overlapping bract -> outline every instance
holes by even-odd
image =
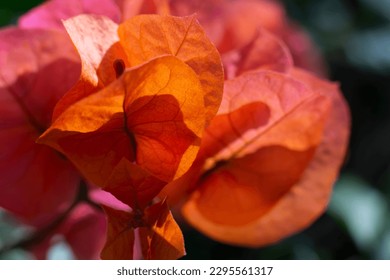
[[[37,29],[27,30],[17,27],[11,27],[0,31],[0,65],[2,65],[0,72],[0,96],[1,102],[0,139],[2,146],[0,153],[0,206],[16,216],[17,220],[35,229],[33,237],[41,243],[24,242],[25,246],[39,259],[45,259],[55,235],[62,235],[68,242],[78,258],[96,258],[104,240],[104,215],[86,205],[78,207],[70,212],[76,199],[81,177],[71,163],[53,149],[35,143],[40,134],[50,125],[53,109],[56,103],[77,80],[80,72],[79,59],[67,35],[54,30],[45,30]],[[39,235],[39,230],[47,230],[48,236]],[[90,232],[99,233],[91,239]],[[65,217],[63,213],[68,213],[70,217]]]
[[[270,32],[285,42],[289,49],[296,66],[306,69],[319,75],[324,75],[325,69],[324,63],[316,48],[302,29],[288,19],[281,1],[275,0],[213,0],[209,1],[197,0],[190,0],[186,1],[176,0],[169,0],[170,13],[174,15],[184,16],[196,12],[199,16],[199,20],[212,41],[213,41],[222,55],[234,53],[240,49],[253,44],[260,28]],[[164,5],[165,1],[157,1],[160,5]]]
[[[323,76],[325,75],[326,70],[320,54],[302,28],[288,19],[283,6],[279,0],[212,0],[208,1],[196,0],[102,0],[97,5],[95,0],[74,0],[66,2],[59,0],[51,0],[21,17],[19,24],[24,28],[42,28],[59,29],[63,28],[62,20],[83,13],[105,15],[118,24],[138,14],[169,14],[177,16],[186,16],[196,13],[197,17],[209,38],[215,44],[222,55],[228,54],[232,50],[244,47],[252,42],[259,29],[264,29],[282,39],[288,47],[297,66]]]
[[[225,83],[225,99],[230,106],[224,111],[223,106],[208,128],[202,142],[197,173],[189,173],[188,182],[197,182],[189,188],[193,190],[183,206],[183,214],[190,223],[203,232],[218,240],[229,243],[254,247],[275,242],[307,226],[324,211],[328,202],[332,186],[343,160],[347,145],[349,121],[347,108],[335,85],[320,80],[305,72],[293,70],[289,76],[264,71],[248,73]],[[174,183],[169,187],[174,190],[183,187]],[[238,98],[245,104],[239,104]]]
[[[206,124],[213,118],[221,101],[223,80],[222,66],[218,52],[209,41],[193,16],[181,18],[169,16],[137,16],[118,26],[119,39],[116,33],[117,25],[105,17],[83,15],[71,19],[65,23],[66,28],[79,51],[82,62],[82,72],[79,82],[60,101],[55,108],[53,122],[50,128],[40,137],[39,142],[49,145],[67,156],[87,179],[115,195],[120,200],[128,204],[133,210],[128,219],[135,219],[135,212],[145,213],[165,184],[183,175],[190,167],[196,156]],[[130,228],[131,234],[139,226],[141,234],[149,235],[146,230],[152,225],[137,225]],[[154,258],[158,246],[150,245],[151,251],[147,254]],[[167,220],[171,216],[164,212],[162,223],[173,224]],[[156,25],[163,29],[155,31]],[[184,253],[184,249],[178,248],[179,252]],[[104,257],[113,255],[102,253]]]
[[[0,160],[0,206],[14,213],[25,222],[31,225],[40,226],[45,224],[62,211],[73,201],[79,181],[79,176],[72,166],[60,155],[48,147],[35,144],[35,140],[49,125],[53,109],[57,101],[72,85],[76,81],[79,74],[79,67],[77,55],[73,50],[68,38],[62,34],[54,31],[40,30],[28,31],[13,27],[0,31],[0,116],[0,141],[1,145]]]
[[[155,204],[149,208],[141,215],[135,212],[131,213],[113,209],[108,207],[104,207],[106,213],[108,217],[108,237],[106,245],[101,254],[102,258],[107,259],[131,259],[135,257],[142,259],[176,259],[185,255],[183,236],[180,229],[173,218],[166,203],[165,202]]]
[[[273,3],[266,1],[246,1],[244,5],[232,0],[227,6],[202,5],[195,1],[201,11],[207,10],[203,20],[210,29],[215,28],[217,23],[223,27],[230,40],[215,39],[222,53],[227,80],[224,87],[224,96],[217,115],[209,125],[202,140],[200,152],[192,169],[184,177],[168,185],[160,195],[169,197],[169,203],[182,205],[182,213],[188,222],[207,235],[219,241],[237,245],[255,247],[273,243],[306,227],[324,211],[328,202],[332,186],[345,155],[349,136],[349,112],[337,85],[320,79],[305,71],[294,68],[291,54],[285,44],[263,29],[253,28],[241,33],[235,27],[252,21],[234,15],[225,21],[215,23],[209,16],[222,9],[229,15],[229,5],[247,10],[248,17],[261,22],[265,17],[254,18],[257,6],[265,2],[274,7]],[[176,3],[178,11],[191,5]]]
[[[79,65],[64,34],[68,33],[81,59],[81,74],[78,81],[55,106],[51,127],[38,140],[64,154],[84,177],[113,195],[127,205],[124,209],[110,206],[106,198],[101,201],[108,219],[107,241],[100,257],[107,259],[175,259],[185,254],[183,237],[169,209],[178,206],[188,222],[211,238],[231,244],[255,247],[275,242],[306,227],[324,211],[346,151],[349,129],[349,112],[336,85],[295,67],[300,66],[323,76],[324,68],[317,53],[301,30],[287,21],[280,3],[268,0],[200,1],[105,0],[98,3],[92,0],[74,0],[64,5],[63,1],[52,0],[21,18],[18,24],[27,31],[6,31],[4,43],[0,43],[0,62],[10,64],[10,68],[2,71],[1,96],[5,104],[1,109],[7,117],[0,122],[0,140],[13,148],[2,153],[2,166],[6,180],[2,187],[1,205],[35,225],[44,224],[71,203],[80,177],[66,160],[48,148],[33,143],[39,134],[50,125],[50,117],[54,105],[75,80]],[[82,206],[56,232],[65,236],[79,258],[95,258],[97,249],[101,248],[101,238],[91,239],[91,244],[83,249],[77,241],[92,233],[80,223],[89,223],[94,216],[98,222],[90,224],[92,229],[101,230],[102,213],[94,213]],[[43,42],[54,41],[53,47],[31,48],[21,43],[27,40],[33,47]],[[38,66],[26,63],[31,53],[39,58]],[[11,132],[21,142],[19,146],[5,134]],[[99,15],[81,15],[68,19],[62,24],[61,20],[85,12]],[[37,77],[35,86],[30,83],[30,74]],[[27,79],[20,70],[30,68]],[[165,15],[136,15],[139,13],[157,13]],[[224,84],[220,52],[226,79]],[[23,46],[11,51],[12,44]],[[43,28],[51,31],[38,31],[30,28]]]

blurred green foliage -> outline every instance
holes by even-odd
[[[36,6],[42,2],[44,1],[40,0],[24,0],[22,1],[2,1],[0,5],[0,26],[8,25],[8,24],[16,22],[18,17],[27,11]]]
[[[383,250],[382,245],[386,243],[386,239],[389,234],[390,224],[390,212],[386,198],[382,193],[359,178],[355,176],[347,174],[342,176],[336,184],[331,202],[328,211],[341,225],[347,231],[354,241],[357,247],[368,256],[375,259],[385,257]]]
[[[3,248],[3,246],[7,246],[14,243],[28,235],[32,230],[26,227],[19,223],[9,215],[5,212],[0,209],[0,248]],[[16,249],[9,251],[5,254],[0,255],[0,259],[31,259],[32,255],[27,252],[23,250]]]

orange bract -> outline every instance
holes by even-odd
[[[152,15],[135,17],[119,26],[119,39],[114,32],[117,25],[105,17],[81,15],[67,21],[65,25],[81,55],[83,68],[79,83],[57,104],[52,127],[41,137],[40,141],[54,147],[67,155],[88,179],[101,186],[109,185],[107,181],[116,165],[123,158],[136,163],[161,180],[169,181],[183,174],[190,166],[196,155],[202,134],[208,120],[210,120],[217,110],[221,99],[223,78],[221,62],[217,51],[205,36],[194,18],[182,18]],[[132,35],[122,35],[141,23],[143,27],[140,34],[148,40],[129,41]],[[165,32],[169,38],[161,42],[161,34],[153,32],[155,26],[166,26]],[[118,67],[134,66],[141,65],[118,74]],[[190,53],[196,50],[186,45],[203,46],[196,55]],[[140,58],[134,59],[141,48],[145,50]],[[207,60],[202,55],[208,55]],[[172,56],[173,49],[176,57]],[[166,55],[167,57],[155,58]]]
[[[139,67],[128,70],[117,80],[101,90],[84,98],[71,106],[60,115],[51,126],[41,137],[39,141],[49,145],[67,155],[88,179],[101,187],[110,186],[109,179],[113,171],[123,158],[135,163],[163,181],[169,181],[183,174],[190,166],[196,155],[204,125],[204,119],[203,92],[196,75],[187,65],[176,58],[167,56],[155,59]]]
[[[55,109],[52,126],[38,139],[40,143],[46,144],[65,154],[88,180],[103,188],[131,207],[131,213],[105,208],[109,219],[108,239],[102,258],[133,258],[133,244],[141,245],[142,256],[149,259],[178,258],[184,254],[184,246],[181,233],[165,203],[154,204],[154,199],[166,183],[179,178],[189,169],[197,155],[205,127],[217,111],[222,97],[223,75],[222,65],[218,52],[204,34],[194,17],[182,18],[167,16],[137,16],[119,26],[119,38],[116,33],[118,26],[105,17],[81,15],[66,21],[65,26],[79,52],[82,62],[82,72],[79,82],[60,100]],[[163,27],[165,39],[154,29]],[[126,248],[120,252],[119,247]],[[141,33],[132,33],[137,30]]]
[[[222,56],[226,53],[243,48],[252,42],[258,33],[259,29],[265,29],[284,41],[288,47],[294,60],[295,65],[312,71],[320,75],[324,75],[325,67],[321,57],[313,44],[303,29],[291,22],[287,17],[281,1],[273,0],[188,0],[184,1],[180,0],[169,0],[170,13],[173,15],[185,16],[196,13],[201,24],[210,38],[212,42],[216,45]]]
[[[204,102],[206,109],[206,124],[210,121],[217,111],[222,98],[223,74],[219,53],[206,36],[203,30],[194,16],[184,17],[179,17],[152,15],[140,15],[132,18],[121,25],[118,31],[121,42],[124,47],[130,66],[137,65],[154,57],[166,54],[173,55],[185,62],[193,69],[198,76],[205,94],[204,97]]]
[[[209,126],[202,141],[200,153],[194,167],[199,171],[191,172],[181,180],[186,184],[192,184],[184,188],[193,192],[182,208],[184,216],[193,226],[215,239],[232,244],[250,246],[259,246],[277,241],[301,229],[311,223],[326,207],[333,183],[344,156],[348,137],[348,113],[336,86],[313,77],[302,71],[294,70],[290,76],[274,72],[262,71],[247,73],[225,83],[225,94],[220,110]],[[165,195],[179,191],[182,186],[174,181],[165,191]]]
[[[65,26],[81,56],[82,70],[80,80],[56,106],[51,127],[41,136],[40,141],[64,153],[87,178],[131,207],[132,213],[104,207],[109,221],[107,242],[102,253],[103,258],[127,259],[141,256],[146,259],[177,258],[184,254],[184,247],[181,233],[169,211],[165,198],[172,204],[180,200],[184,217],[195,227],[214,239],[227,243],[254,247],[275,242],[309,225],[326,207],[331,189],[345,153],[349,126],[348,111],[336,86],[293,68],[292,56],[284,43],[268,32],[273,32],[280,35],[285,27],[283,12],[279,5],[268,1],[215,1],[208,7],[200,8],[210,31],[220,28],[222,32],[214,38],[223,54],[224,67],[228,73],[222,100],[223,70],[218,52],[208,39],[194,16],[180,17],[140,14],[119,25],[104,17],[82,15],[66,21]],[[142,3],[136,0],[137,9],[163,9],[165,4],[142,7]],[[223,16],[223,23],[211,19],[219,11]],[[171,1],[172,12],[179,11],[180,3]],[[268,17],[263,9],[266,5],[276,17]],[[156,203],[158,193],[164,202]],[[224,3],[224,7],[218,8],[218,2]],[[189,1],[196,6],[200,1]],[[248,16],[241,17],[240,10]]]
[[[64,25],[74,44],[80,56],[82,64],[82,69],[80,79],[74,86],[56,105],[53,115],[53,120],[57,119],[69,106],[94,92],[98,91],[116,79],[116,74],[113,65],[115,60],[126,61],[125,54],[118,41],[117,29],[118,25],[107,18],[103,16],[89,15],[80,15],[64,21]]]
[[[114,169],[109,179],[110,184],[105,187],[105,191],[109,192],[133,209],[137,209],[142,210],[146,208],[165,184],[165,182],[159,180],[155,177],[146,172],[136,165],[123,158]]]
[[[104,207],[106,213],[108,217],[108,223],[107,242],[101,254],[102,259],[133,259],[135,255],[139,258],[146,259],[176,259],[185,255],[184,242],[180,229],[174,220],[165,202],[154,205],[146,209],[145,214],[141,216],[136,214],[113,209],[108,207]]]
[[[217,115],[207,130],[203,142],[206,152],[212,147],[216,147],[210,155],[215,160],[229,160],[232,154],[237,157],[242,157],[257,150],[261,147],[272,145],[281,145],[296,150],[302,150],[317,145],[322,137],[323,123],[327,116],[329,105],[327,97],[315,94],[299,81],[275,72],[259,71],[244,74],[235,79],[226,81],[224,99]]]
[[[222,58],[226,74],[226,79],[231,79],[248,71],[259,70],[270,70],[280,72],[287,72],[293,64],[291,56],[287,48],[282,41],[278,40],[275,36],[263,29],[259,29],[257,33],[249,43],[240,48],[234,49],[222,55]]]

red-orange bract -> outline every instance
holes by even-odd
[[[65,160],[61,155],[47,147],[35,144],[35,140],[49,125],[54,106],[64,93],[74,84],[79,74],[79,62],[70,42],[65,35],[55,31],[39,30],[24,30],[13,27],[5,29],[0,32],[0,112],[0,142],[1,146],[0,157],[0,206],[13,213],[24,222],[30,225],[39,226],[45,225],[68,207],[73,200],[79,183],[80,177],[70,163]]]
[[[290,50],[296,66],[304,68],[323,76],[326,69],[319,53],[301,27],[291,22],[288,18],[281,2],[277,0],[212,0],[206,1],[198,0],[101,0],[97,2],[93,0],[72,0],[65,2],[58,0],[50,0],[21,17],[18,24],[24,28],[39,28],[62,29],[62,20],[82,13],[103,15],[107,16],[115,22],[122,22],[138,14],[170,14],[178,16],[186,16],[195,13],[201,24],[212,41],[223,55],[231,51],[245,46],[252,41],[260,28],[265,29],[280,38],[286,43]]]
[[[90,11],[111,17],[81,15],[65,21],[64,25],[81,57],[82,69],[80,79],[55,107],[52,125],[39,140],[65,154],[85,177],[109,192],[133,209],[128,211],[104,207],[108,220],[108,237],[101,256],[107,259],[124,259],[139,258],[150,259],[179,258],[185,253],[182,235],[168,208],[177,205],[189,223],[210,237],[225,243],[254,247],[273,243],[306,227],[326,209],[332,186],[345,155],[349,131],[349,113],[338,86],[295,67],[299,66],[323,75],[324,69],[320,58],[302,31],[288,21],[279,2],[268,0],[157,1],[149,0],[106,0],[91,6],[92,0],[72,0],[71,8],[66,8],[61,1],[52,0],[21,19],[20,26],[62,29],[58,15],[74,16],[81,11]],[[224,96],[221,104],[223,76],[219,54],[207,38],[194,16],[187,16],[195,13],[221,54],[225,73]],[[134,16],[141,12],[180,15],[185,18],[154,15]],[[119,18],[128,20],[118,26]]]
[[[99,255],[104,239],[104,214],[82,204],[73,210],[81,177],[69,161],[51,148],[34,143],[40,134],[49,126],[55,104],[78,79],[80,71],[79,60],[68,37],[63,32],[36,29],[26,30],[16,27],[11,27],[0,31],[0,62],[2,66],[0,72],[0,98],[1,102],[0,139],[2,146],[0,154],[0,206],[13,214],[18,221],[32,227],[32,240],[39,240],[35,243],[23,241],[23,249],[28,249],[38,259],[46,259],[48,251],[54,240],[58,240],[58,235],[62,235],[71,247],[76,257],[83,259],[96,259]],[[97,234],[91,238],[91,232]]]
[[[290,21],[287,16],[280,0],[211,0],[207,1],[199,0],[162,0],[155,2],[159,3],[157,11],[162,9],[162,7],[168,6],[170,14],[181,16],[197,13],[201,24],[222,55],[233,54],[238,50],[247,47],[253,43],[258,33],[259,29],[264,29],[283,40],[288,47],[294,60],[295,65],[303,68],[320,75],[324,75],[325,69],[324,63],[318,51],[305,33],[302,28]],[[133,0],[127,0],[129,3]],[[151,2],[147,0],[142,2]]]
[[[78,84],[58,103],[54,113],[54,122],[50,129],[42,136],[40,141],[50,145],[67,155],[84,174],[88,179],[102,187],[110,185],[107,181],[116,165],[124,158],[135,163],[158,178],[167,182],[183,174],[190,166],[196,154],[205,124],[215,113],[220,103],[223,77],[218,53],[204,35],[193,18],[180,18],[157,16],[136,17],[119,26],[119,35],[132,29],[144,22],[141,40],[130,43],[126,41],[131,35],[124,36],[118,42],[114,23],[105,18],[86,16],[80,16],[70,20],[66,25],[75,43],[79,47],[83,65],[81,78]],[[119,59],[127,66],[139,65],[144,58],[145,63],[125,71],[115,80],[116,73],[113,64]],[[161,41],[161,33],[155,33],[151,26],[169,27],[174,36]],[[204,51],[199,51],[200,59],[193,67],[196,46],[193,41],[204,46]],[[207,55],[209,59],[202,60],[203,55]],[[92,34],[90,30],[101,30]],[[155,22],[148,26],[150,19]],[[139,54],[139,48],[145,52]],[[86,47],[94,47],[89,51]]]
[[[166,203],[162,202],[154,205],[149,208],[140,216],[136,211],[131,213],[113,209],[108,207],[104,207],[106,213],[108,217],[108,237],[106,245],[102,252],[102,258],[107,259],[132,259],[133,255],[137,255],[144,259],[177,259],[185,254],[183,237],[180,229],[173,218]],[[139,248],[134,248],[134,240],[138,240]],[[133,252],[138,250],[138,253]]]
[[[275,41],[262,46],[272,47],[274,54],[280,54],[271,68],[268,58],[257,53],[252,71],[232,71],[233,78],[225,82],[224,97],[217,115],[206,130],[198,157],[191,170],[184,176],[168,185],[160,195],[169,197],[169,202],[182,204],[182,212],[187,221],[202,232],[219,241],[237,245],[255,247],[273,243],[306,227],[318,217],[327,206],[333,183],[336,179],[346,151],[349,132],[349,114],[345,103],[336,85],[315,77],[307,72],[294,68],[283,44],[269,34],[262,39]],[[239,70],[240,61],[232,65]],[[267,55],[271,50],[262,52]]]
[[[165,184],[183,175],[190,167],[197,154],[204,129],[216,113],[221,100],[223,79],[222,65],[217,51],[207,38],[194,17],[176,18],[178,17],[152,15],[135,17],[118,26],[106,17],[82,15],[66,21],[65,26],[79,52],[82,62],[82,72],[79,82],[60,101],[55,108],[52,126],[40,137],[39,142],[47,144],[65,154],[85,176],[89,180],[113,194],[132,208],[129,219],[134,220],[138,212],[142,214],[159,209],[158,224],[162,224],[165,232],[175,231],[174,223],[167,207],[149,206]],[[172,240],[161,241],[151,236],[150,252],[143,252],[145,258],[160,258],[159,247],[166,243],[171,244]],[[130,228],[132,236],[134,230],[140,227],[141,237],[149,236],[152,229],[143,230],[139,223]],[[184,248],[176,248],[179,253],[166,256],[177,257],[184,252]],[[114,258],[111,254],[103,253],[102,257]],[[132,237],[125,242],[136,242]],[[108,241],[113,237],[109,230]],[[147,219],[147,228],[152,226]]]

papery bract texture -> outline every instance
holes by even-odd
[[[114,203],[107,197],[101,200],[107,219],[107,238],[104,246],[102,235],[104,215],[83,204],[71,211],[70,215],[35,251],[37,256],[43,257],[55,235],[61,235],[69,243],[77,258],[96,258],[98,249],[104,247],[101,254],[102,259],[177,259],[185,254],[183,236],[170,211],[170,207],[180,208],[185,220],[212,239],[235,245],[257,247],[276,242],[310,225],[324,210],[345,155],[349,133],[349,112],[337,85],[314,76],[310,73],[295,67],[302,67],[318,75],[324,75],[322,60],[304,32],[288,20],[279,1],[265,0],[158,1],[150,0],[72,0],[67,2],[51,0],[19,19],[20,29],[13,28],[0,33],[0,65],[8,65],[0,70],[0,113],[5,116],[0,122],[0,140],[2,144],[0,173],[4,179],[0,185],[0,205],[35,226],[47,223],[74,201],[75,189],[81,179],[66,158],[78,169],[82,176],[115,197]],[[80,57],[81,64],[69,42],[72,42]],[[41,133],[38,143],[45,144],[56,150],[34,143]],[[96,236],[86,240],[94,231]],[[90,198],[82,198],[93,205]]]
[[[275,242],[298,231],[307,226],[323,212],[327,205],[332,187],[344,158],[349,134],[349,113],[336,85],[320,80],[301,70],[292,70],[290,76],[273,72],[261,71],[244,74],[237,78],[226,82],[224,99],[219,112],[206,131],[198,159],[194,166],[198,171],[188,173],[189,178],[183,179],[191,194],[182,209],[184,216],[192,225],[212,238],[232,244],[257,247]],[[177,182],[173,182],[171,188],[178,189]]]
[[[262,70],[269,70],[278,72],[287,73],[293,65],[291,54],[285,44],[275,36],[263,29],[259,29],[257,33],[247,45],[232,50],[223,54],[222,59],[225,70],[225,79],[231,79],[244,73],[249,71]]]
[[[59,0],[53,0],[45,2],[41,5],[31,10],[20,18],[18,22],[19,27],[27,29],[33,29],[37,28],[42,29],[50,29],[63,30],[63,26],[62,21],[80,14],[88,14],[103,15],[111,19],[116,22],[119,22],[121,15],[121,11],[115,0],[69,0],[65,1]]]
[[[174,259],[185,255],[183,237],[165,202],[156,202],[155,198],[167,182],[177,179],[188,171],[197,155],[204,130],[216,113],[221,101],[223,82],[223,71],[220,57],[216,49],[208,39],[193,16],[183,18],[156,15],[136,16],[118,26],[107,18],[100,16],[81,15],[66,21],[64,25],[80,55],[82,63],[81,75],[77,84],[58,102],[54,111],[52,124],[39,139],[39,143],[47,144],[67,156],[86,178],[102,188],[130,207],[131,211],[116,210],[105,206],[109,221],[108,238],[102,254],[102,258],[120,258]],[[114,248],[124,247],[123,252]]]
[[[180,16],[186,16],[197,13],[197,17],[211,39],[223,54],[235,48],[240,48],[246,45],[252,40],[259,28],[264,28],[282,39],[289,47],[296,65],[321,75],[325,73],[325,67],[319,52],[315,47],[303,29],[289,20],[280,1],[274,0],[214,0],[210,1],[192,0],[181,1],[175,0],[102,0],[98,1],[92,0],[72,0],[65,3],[61,0],[51,0],[30,11],[19,20],[19,27],[28,28],[63,29],[62,20],[81,14],[93,14],[106,16],[118,24],[139,14],[170,14]]]
[[[121,78],[102,90],[85,98],[69,107],[53,124],[49,130],[42,136],[40,141],[48,144],[67,155],[83,173],[88,178],[96,184],[103,187],[111,185],[107,181],[115,168],[124,157],[130,162],[135,162],[161,180],[169,181],[186,171],[195,157],[204,124],[203,93],[199,82],[194,72],[185,64],[176,58],[167,56],[153,60],[137,68],[129,70],[123,74]],[[187,157],[182,160],[184,153]],[[189,101],[188,95],[192,97]]]
[[[256,38],[263,44],[252,44],[223,56],[229,79],[225,81],[224,96],[217,115],[209,125],[202,140],[200,152],[191,170],[180,179],[169,184],[161,193],[161,197],[168,197],[169,203],[182,205],[182,214],[195,227],[212,238],[231,244],[255,247],[273,243],[306,227],[324,211],[328,202],[332,187],[345,156],[349,133],[349,111],[336,85],[313,76],[305,71],[293,68],[288,49],[275,37],[263,31]],[[251,66],[244,71],[240,71],[246,64]],[[258,48],[259,52],[251,52]],[[271,53],[275,55],[272,60]]]
[[[35,144],[35,140],[49,126],[53,108],[57,101],[72,85],[76,81],[79,74],[79,61],[68,39],[64,34],[53,31],[35,30],[23,30],[16,28],[8,28],[0,32],[0,65],[2,65],[0,72],[0,112],[1,116],[0,125],[0,140],[1,144],[0,161],[0,175],[1,179],[0,188],[0,206],[12,212],[29,224],[42,225],[49,221],[70,204],[75,194],[80,178],[70,163],[65,160],[62,156],[50,148]]]
[[[107,181],[118,163],[123,159],[134,162],[160,180],[169,181],[183,174],[190,166],[196,155],[206,123],[217,110],[221,97],[223,80],[221,61],[215,49],[203,34],[192,18],[179,19],[174,17],[152,16],[136,17],[119,26],[120,41],[116,43],[115,25],[105,18],[94,16],[79,16],[65,23],[68,31],[80,52],[83,67],[79,83],[57,104],[54,114],[54,124],[39,140],[53,147],[67,155],[88,179],[102,187],[111,185]],[[157,24],[167,22],[175,28],[182,31],[184,35],[167,29],[166,33],[172,32],[177,35],[160,43],[160,34],[151,34],[150,17]],[[128,31],[128,26],[140,24],[144,20],[146,27],[142,31],[149,40],[129,44],[121,34]],[[206,45],[204,52],[210,54],[211,63],[200,56],[199,64],[191,65],[198,58],[189,54],[186,47],[188,38],[194,43]],[[112,82],[116,73],[115,64],[118,60],[112,59],[117,56],[123,62],[123,66],[140,65],[124,71]],[[142,59],[134,60],[133,53],[139,49],[139,45],[145,49]],[[220,77],[214,77],[208,72],[199,70],[211,65]],[[170,45],[176,45],[178,49],[173,54]],[[112,63],[104,63],[107,56]],[[90,30],[101,30],[91,34]],[[206,97],[212,96],[212,102]],[[195,31],[187,30],[192,27]]]
[[[295,24],[292,24],[285,13],[282,3],[276,0],[214,0],[210,1],[194,0],[183,1],[177,0],[169,0],[170,13],[173,15],[184,16],[194,13],[197,13],[199,20],[209,37],[216,45],[222,55],[233,50],[242,48],[250,44],[258,33],[259,29],[264,29],[272,33],[284,41],[290,50],[296,66],[301,67],[322,76],[326,73],[324,63],[317,49],[303,30]]]
[[[190,16],[181,18],[177,17],[167,16],[149,15],[151,16],[138,16],[131,19],[123,24],[119,27],[119,36],[123,45],[126,46],[125,50],[130,66],[137,65],[154,57],[167,54],[174,55],[192,68],[198,76],[205,94],[204,99],[204,104],[206,108],[206,123],[208,124],[211,119],[216,113],[221,100],[221,95],[223,84],[223,73],[219,54],[206,35],[194,16]]]
[[[180,229],[174,220],[165,202],[161,202],[146,209],[145,214],[141,216],[133,212],[127,212],[113,209],[108,207],[104,207],[106,213],[108,217],[108,223],[107,242],[100,256],[104,259],[133,259],[135,256],[142,259],[176,259],[185,255],[184,242]]]

